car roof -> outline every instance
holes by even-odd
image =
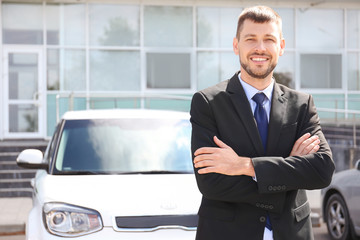
[[[180,119],[189,119],[190,116],[188,112],[184,112],[168,110],[160,110],[138,109],[108,109],[106,110],[91,110],[71,111],[67,112],[63,115],[62,119],[67,120],[93,119],[105,119],[138,118],[147,118]]]

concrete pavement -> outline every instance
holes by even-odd
[[[13,198],[0,198],[0,236],[4,235],[8,235],[25,234],[25,227],[27,219],[28,214],[32,206],[32,199],[27,197],[15,197]]]

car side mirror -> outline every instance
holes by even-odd
[[[360,159],[358,159],[355,164],[355,169],[360,170]]]
[[[18,156],[16,160],[18,166],[25,168],[34,169],[47,169],[48,165],[48,164],[43,161],[43,154],[40,150],[36,149],[25,149],[27,150],[23,150]]]

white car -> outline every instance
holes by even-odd
[[[201,198],[193,172],[190,147],[191,126],[188,113],[168,111],[144,110],[86,110],[66,113],[58,125],[43,157],[39,150],[29,149],[20,153],[17,160],[19,166],[39,169],[33,181],[33,207],[30,212],[26,228],[26,240],[46,240],[70,238],[91,240],[124,239],[129,240],[194,239],[197,225],[197,213]]]

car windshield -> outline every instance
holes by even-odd
[[[193,172],[190,148],[190,144],[191,126],[189,120],[181,119],[138,119],[134,119],[68,120],[65,122],[60,142],[54,167],[54,174],[125,174],[148,173],[188,173]]]

